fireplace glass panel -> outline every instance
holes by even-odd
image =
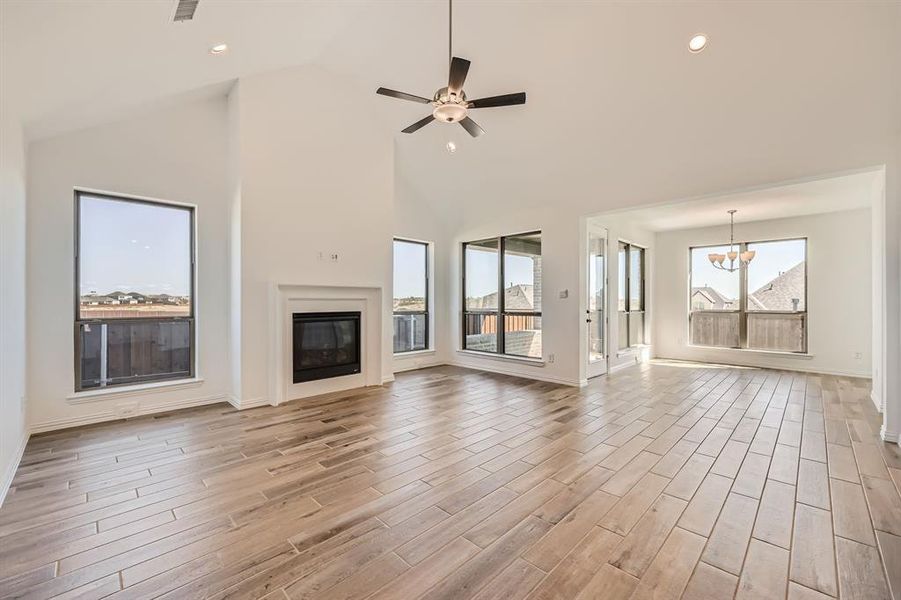
[[[351,374],[360,372],[360,313],[296,313],[294,317],[293,336],[294,383]]]

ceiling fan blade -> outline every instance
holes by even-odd
[[[458,122],[462,125],[461,126],[473,137],[478,137],[485,133],[485,132],[475,121],[468,117],[466,117]]]
[[[402,130],[402,132],[408,134],[412,133],[416,131],[435,120],[433,115],[428,115],[428,116]]]
[[[375,93],[389,97],[421,103],[427,104],[431,101],[426,98],[382,87],[379,87]]]
[[[505,106],[525,104],[526,100],[526,92],[516,93],[478,99],[469,101],[469,108],[479,108],[500,107]]]
[[[470,61],[459,57],[453,57],[451,62],[449,74],[448,87],[448,92],[458,94],[462,90],[470,65]]]

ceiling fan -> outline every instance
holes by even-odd
[[[526,100],[525,92],[500,95],[473,100],[468,100],[463,87],[470,65],[470,61],[453,55],[452,48],[452,0],[449,0],[449,40],[448,53],[450,62],[448,84],[435,92],[432,99],[381,87],[375,93],[385,96],[425,104],[431,104],[433,108],[432,114],[403,129],[403,133],[412,133],[435,120],[451,123],[458,123],[473,137],[478,137],[486,132],[467,115],[470,109],[498,107],[524,104]]]

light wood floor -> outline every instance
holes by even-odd
[[[219,405],[38,436],[31,439],[0,518],[0,596],[42,598],[346,598],[451,599],[580,598],[888,598],[901,595],[901,452],[877,439],[878,422],[866,381],[804,374],[656,363],[595,380],[583,390],[447,367],[402,374],[392,385],[241,412]]]

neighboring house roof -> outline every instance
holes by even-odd
[[[714,309],[718,309],[729,308],[735,301],[726,297],[714,288],[708,286],[692,287],[692,297],[699,294],[704,297],[707,301],[711,303]]]
[[[805,261],[801,262],[776,277],[749,295],[749,302],[752,309],[789,311],[796,310],[806,310],[804,293],[805,285]],[[797,307],[792,300],[797,300]]]
[[[534,311],[534,286],[527,284],[518,284],[505,288],[505,308],[508,310],[515,310]],[[467,308],[476,310],[487,308],[493,308],[497,306],[497,292],[492,293],[479,297],[467,298]]]

